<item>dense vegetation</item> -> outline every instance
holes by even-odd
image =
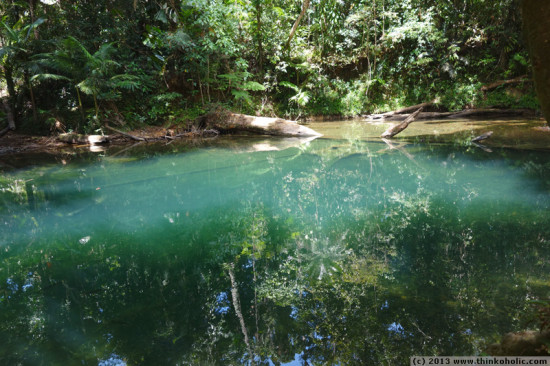
[[[59,121],[67,128],[93,132],[107,122],[132,128],[142,124],[183,124],[215,103],[250,114],[277,115],[296,118],[307,115],[353,115],[438,99],[443,108],[458,109],[469,106],[538,107],[531,81],[482,93],[481,86],[498,80],[510,79],[530,74],[530,63],[521,33],[520,0],[303,0],[153,0],[149,1],[109,0],[56,1],[52,0],[7,0],[0,3],[0,62],[5,111],[12,111],[18,127],[46,133]]]

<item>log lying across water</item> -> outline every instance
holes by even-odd
[[[478,142],[487,139],[491,137],[493,133],[493,131],[489,131],[485,133],[476,137],[471,140],[471,142]]]
[[[258,117],[233,113],[229,111],[221,109],[217,109],[197,119],[191,131],[179,134],[175,134],[170,129],[163,131],[161,135],[157,134],[154,136],[140,136],[119,130],[105,124],[105,128],[132,140],[143,142],[149,142],[163,140],[172,140],[183,137],[201,137],[214,136],[225,133],[246,133],[260,135],[267,135],[276,136],[305,138],[309,141],[323,135],[307,127],[299,124],[295,121],[269,117]],[[82,135],[73,133],[59,135],[58,139],[63,142],[74,144],[88,144],[92,145],[101,143],[108,142],[109,136]]]
[[[535,117],[535,111],[528,109],[511,109],[489,108],[473,108],[455,112],[421,112],[416,116],[416,120],[447,119],[476,118],[496,118],[519,117]],[[366,116],[368,121],[378,120],[391,121],[403,121],[411,115],[407,113],[398,113],[395,111],[381,114],[374,114]]]
[[[233,113],[229,111],[217,109],[199,118],[197,122],[200,128],[208,128],[220,131],[220,133],[231,133],[242,132],[255,134],[279,136],[298,137],[318,137],[323,135],[305,126],[299,124],[295,121],[287,120],[279,118],[265,117],[258,117]]]
[[[63,133],[58,136],[59,141],[71,144],[84,144],[95,145],[107,143],[109,142],[109,137],[101,135],[86,135],[74,133]]]

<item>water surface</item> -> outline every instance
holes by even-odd
[[[220,138],[200,147],[177,145],[50,157],[32,166],[14,158],[0,177],[0,364],[67,365],[116,365],[251,364],[300,364],[304,359],[313,364],[407,364],[411,355],[477,355],[507,332],[533,327],[530,300],[550,297],[550,167],[548,152],[493,148],[491,153],[477,147],[420,143],[386,145],[383,141],[329,135],[307,143],[282,139]],[[348,129],[359,129],[357,124],[349,123]]]

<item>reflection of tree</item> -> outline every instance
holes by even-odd
[[[2,177],[2,221],[9,229],[1,239],[0,296],[0,358],[4,363],[93,364],[113,356],[125,358],[129,364],[241,364],[254,355],[254,362],[288,362],[298,356],[315,364],[401,364],[412,354],[476,354],[497,335],[520,326],[527,298],[536,298],[548,293],[548,222],[544,200],[535,202],[525,195],[523,203],[485,199],[492,192],[479,183],[476,171],[446,155],[429,154],[434,168],[425,170],[417,152],[416,163],[397,153],[375,157],[367,153],[316,155],[311,147],[299,153],[244,154],[228,168],[230,187],[217,187],[226,178],[204,170],[190,156],[186,161],[187,175],[169,169],[179,162],[171,157],[154,157],[144,170],[142,162],[111,168],[106,163],[95,170],[84,163],[79,170],[13,178]],[[269,163],[260,170],[245,167],[261,160]],[[536,175],[535,166],[514,168]],[[126,169],[124,185],[115,174]],[[237,168],[247,179],[232,176]],[[218,164],[228,158],[208,157]],[[29,187],[18,182],[34,179]],[[471,169],[464,177],[456,172]],[[240,311],[234,304],[238,293]]]

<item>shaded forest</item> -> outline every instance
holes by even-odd
[[[97,131],[107,124],[129,128],[145,125],[183,126],[215,105],[249,114],[295,118],[318,115],[349,116],[380,112],[435,99],[442,110],[458,110],[471,107],[539,108],[531,75],[531,65],[523,34],[519,0],[429,0],[262,0],[144,0],[25,1],[7,0],[0,3],[0,60],[3,109],[0,118],[9,122],[12,128],[46,134],[54,130]]]

